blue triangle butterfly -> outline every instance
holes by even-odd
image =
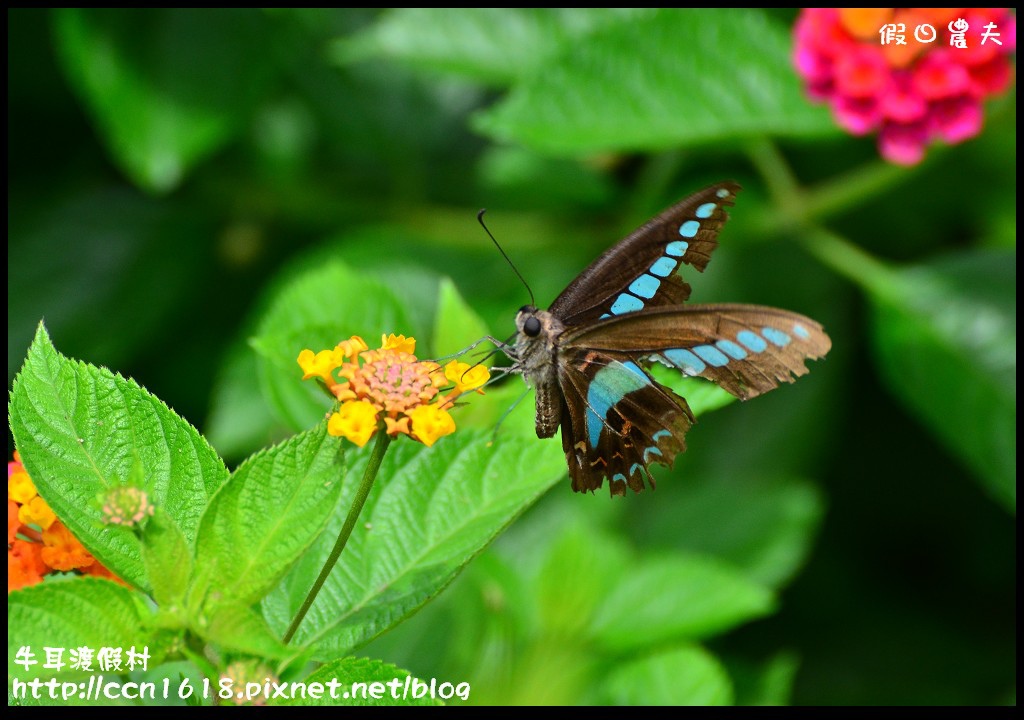
[[[676,455],[685,450],[685,435],[695,420],[685,400],[657,382],[647,370],[653,362],[661,362],[689,376],[705,377],[744,401],[806,373],[805,360],[825,357],[832,344],[819,323],[799,314],[768,307],[737,304],[685,305],[692,288],[678,274],[683,264],[703,273],[717,244],[717,238],[740,186],[724,181],[696,193],[658,215],[596,259],[557,298],[547,311],[528,305],[517,311],[515,344],[505,349],[514,361],[513,371],[521,373],[536,390],[536,433],[541,438],[552,437],[559,427],[574,492],[595,491],[607,478],[612,495],[625,495],[627,486],[639,493],[647,481],[654,487],[650,464],[671,465]]]

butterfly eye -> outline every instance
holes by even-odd
[[[540,333],[541,329],[541,322],[535,317],[530,317],[525,320],[523,327],[523,331],[527,336],[534,337]]]

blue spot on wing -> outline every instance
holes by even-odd
[[[793,327],[793,331],[799,338],[807,340],[810,336],[810,333],[802,324],[796,323]]]
[[[667,257],[661,257],[653,263],[650,269],[651,274],[664,278],[670,275],[675,269],[677,265],[677,261]]]
[[[597,447],[606,418],[612,407],[623,399],[624,395],[649,385],[650,381],[640,368],[631,362],[625,363],[614,362],[598,370],[588,388],[586,423],[591,447]]]
[[[625,361],[622,365],[643,379],[645,384],[646,384],[648,380],[647,376],[643,370],[635,363],[631,361]]]
[[[663,352],[663,355],[674,365],[683,371],[686,375],[699,375],[706,367],[705,363],[689,350],[683,349],[670,349]]]
[[[667,256],[682,257],[688,249],[688,243],[680,240],[681,241],[675,241],[667,244],[666,249]]]
[[[720,188],[716,193],[717,196],[724,199],[730,195],[730,191],[725,188]]]
[[[753,352],[757,353],[762,352],[767,348],[767,343],[757,334],[749,330],[742,330],[737,335],[737,339],[740,343]]]
[[[644,308],[644,303],[638,298],[627,293],[622,293],[617,298],[611,307],[611,312],[615,315],[619,315],[640,310]]]
[[[695,216],[698,218],[705,219],[711,217],[717,204],[709,202],[710,203],[705,203],[699,206],[695,212]]]
[[[679,229],[679,234],[684,237],[689,238],[694,238],[696,235],[700,227],[700,223],[695,220],[688,220],[681,225]]]
[[[771,343],[779,347],[784,347],[791,342],[791,337],[784,332],[775,328],[767,327],[762,328],[761,334]]]
[[[727,365],[729,361],[728,357],[715,347],[710,345],[701,345],[693,348],[693,352],[708,364],[717,367],[721,367]]]
[[[660,280],[653,276],[645,273],[640,276],[629,285],[629,290],[637,296],[648,299],[653,298],[657,291],[660,285]]]
[[[747,357],[746,351],[738,345],[729,340],[724,339],[716,342],[715,345],[727,355],[736,360],[741,360]]]

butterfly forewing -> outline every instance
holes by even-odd
[[[831,341],[817,322],[799,314],[773,308],[751,305],[724,304],[653,308],[648,311],[610,319],[563,334],[560,342],[567,347],[587,348],[615,357],[637,358],[647,362],[655,360],[689,375],[706,377],[741,399],[751,398],[806,373],[805,360],[823,358],[831,347]]]
[[[690,286],[677,274],[681,265],[685,264],[703,272],[717,244],[718,233],[728,217],[726,208],[733,205],[741,186],[732,182],[723,182],[702,190],[661,213],[600,256],[571,283],[552,304],[550,311],[569,326],[664,305],[682,304],[690,296]]]

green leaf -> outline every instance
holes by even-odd
[[[296,429],[311,427],[321,419],[331,404],[315,381],[302,381],[302,373],[296,361],[301,350],[307,348],[316,351],[332,347],[353,335],[360,335],[374,348],[382,333],[408,334],[412,332],[407,313],[393,292],[381,282],[356,272],[340,262],[330,262],[296,278],[282,289],[266,313],[252,342],[260,357],[260,379],[265,393],[283,417]]]
[[[439,289],[438,309],[435,322],[432,346],[436,356],[442,357],[459,351],[489,334],[488,328],[460,294],[450,278],[442,278]]]
[[[600,603],[631,571],[631,553],[624,540],[603,530],[594,523],[575,521],[554,538],[538,576],[534,602],[538,605],[541,629],[557,637],[583,637],[593,615]],[[529,635],[535,635],[531,627]]]
[[[174,612],[183,602],[193,568],[192,553],[185,538],[177,524],[167,514],[162,508],[158,508],[152,517],[147,521],[141,537],[141,555],[146,571],[146,575],[153,590],[153,598],[162,610]]]
[[[262,17],[257,11],[226,9],[140,9],[132,11],[76,8],[57,10],[54,15],[57,50],[67,78],[92,115],[102,137],[114,159],[134,182],[145,189],[162,193],[176,188],[190,168],[232,139],[242,129],[274,76]]]
[[[281,642],[269,627],[263,617],[252,607],[241,604],[228,603],[217,606],[201,630],[202,638],[217,644],[220,649],[266,658],[281,660],[295,656],[295,650]]]
[[[260,600],[291,565],[315,540],[333,515],[342,486],[343,467],[341,441],[326,434],[326,423],[322,422],[316,429],[299,435],[254,456],[241,465],[214,496],[202,519],[197,540],[196,576],[190,595],[208,608],[222,604],[247,605]]]
[[[813,482],[802,479],[769,475],[750,475],[736,474],[728,477],[691,477],[675,489],[671,501],[650,509],[649,520],[651,525],[661,530],[656,539],[691,552],[716,556],[741,570],[748,579],[775,589],[784,585],[799,571],[810,551],[825,510],[823,495]]]
[[[547,68],[552,57],[581,42],[598,29],[648,14],[651,10],[640,8],[401,8],[387,11],[377,23],[361,33],[337,42],[331,49],[334,60],[344,63],[374,57],[389,57],[407,62],[417,67],[425,67],[504,85],[521,76]]]
[[[791,61],[789,30],[756,9],[661,9],[656,13],[606,27],[570,47],[536,74],[520,81],[500,104],[475,116],[475,128],[497,140],[520,143],[554,155],[620,151],[654,150],[768,135],[799,137],[838,132],[827,111],[806,101]]]
[[[601,683],[602,693],[606,702],[617,705],[730,705],[733,700],[732,686],[727,673],[715,657],[699,646],[684,645],[616,666]]]
[[[611,651],[624,651],[651,646],[673,639],[697,639],[720,633],[743,622],[768,614],[775,606],[774,596],[769,590],[746,579],[738,571],[719,561],[697,556],[672,555],[660,558],[645,558],[616,585],[593,615],[591,631],[599,644]]]
[[[193,540],[208,499],[228,476],[222,461],[197,431],[160,401],[133,382],[107,370],[68,359],[56,351],[41,323],[24,365],[14,384],[9,408],[12,431],[24,463],[41,496],[85,547],[120,577],[142,586],[147,585],[137,539],[130,530],[103,525],[97,495],[123,483],[138,464],[146,472],[145,489],[151,502],[168,513],[189,543]]]
[[[489,447],[489,433],[462,430],[429,448],[404,439],[392,444],[384,459],[376,482],[338,564],[297,633],[295,643],[315,645],[314,657],[322,661],[348,652],[404,619],[447,585],[460,569],[535,499],[566,474],[560,445],[508,436]],[[312,551],[303,556],[282,584],[264,601],[264,610],[273,628],[283,632],[316,577],[345,518],[340,512]],[[367,454],[364,450],[350,465],[344,479],[343,505],[350,503],[363,472]]]
[[[302,685],[308,689],[314,682],[316,690],[323,689],[322,697],[293,698],[287,701],[270,704],[316,706],[354,705],[359,706],[429,705],[443,705],[442,696],[459,701],[468,699],[471,688],[467,682],[459,684],[420,680],[411,676],[409,672],[379,660],[364,658],[347,657],[326,663],[303,680]],[[332,692],[337,693],[337,697],[331,697]]]
[[[150,646],[150,663],[155,664],[160,659],[153,655],[157,643],[144,626],[147,619],[136,593],[111,581],[97,578],[75,578],[44,583],[8,593],[8,658],[9,678],[20,679],[58,674],[56,670],[43,668],[45,647],[75,648],[86,647],[98,650],[103,647],[135,648],[141,653],[143,646]],[[20,648],[28,648],[38,663],[27,668],[15,662]],[[69,659],[66,652],[62,660],[67,663]],[[63,672],[72,672],[65,665]]]
[[[1016,252],[988,251],[965,253],[897,273],[891,286],[875,291],[873,333],[879,366],[892,391],[976,474],[991,496],[1014,513],[1016,504]]]
[[[799,668],[799,661],[795,654],[783,651],[763,662],[756,665],[745,662],[728,662],[727,666],[734,683],[736,698],[736,704],[756,706],[780,706],[789,704],[796,675]]]

